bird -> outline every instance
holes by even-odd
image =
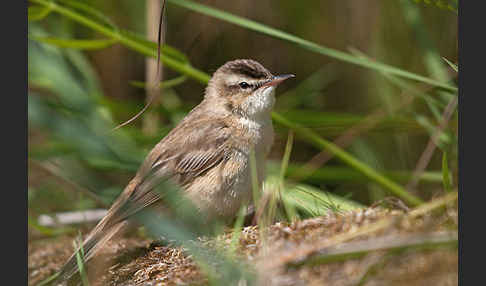
[[[194,212],[202,214],[208,220],[235,217],[243,204],[250,202],[252,195],[252,184],[250,158],[253,151],[256,164],[257,183],[261,187],[264,177],[265,161],[274,140],[274,132],[272,124],[271,114],[275,101],[275,88],[286,79],[293,78],[294,74],[273,75],[259,62],[249,59],[236,59],[225,63],[214,72],[206,87],[203,100],[188,113],[148,154],[135,175],[109,209],[107,213],[86,237],[82,244],[85,262],[89,260],[110,239],[128,225],[135,215],[143,209],[155,208],[163,202],[161,193],[154,190],[160,182],[169,181],[175,183],[184,195],[195,207]],[[58,281],[66,281],[78,272],[76,250],[58,273]]]

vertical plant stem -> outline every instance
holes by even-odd
[[[286,145],[283,158],[282,161],[281,167],[280,178],[281,183],[283,183],[285,174],[287,170],[289,162],[290,156],[292,149],[294,134],[292,130],[290,130],[288,134],[287,144]]]
[[[239,242],[239,238],[240,238],[245,216],[246,215],[247,205],[245,204],[240,207],[237,218],[234,224],[231,241],[229,249],[230,251],[230,255],[235,255],[238,247]]]
[[[443,185],[446,192],[452,192],[451,182],[450,178],[451,178],[448,165],[448,157],[447,152],[443,152],[442,163],[443,184]]]
[[[85,255],[83,247],[83,243],[81,238],[81,234],[79,234],[78,238],[74,242],[75,248],[77,249],[76,254],[76,258],[77,264],[82,281],[83,286],[90,286],[86,271],[85,264]]]
[[[145,59],[145,65],[146,81],[150,88],[146,88],[146,103],[149,104],[155,105],[159,104],[160,96],[159,82],[161,81],[162,65],[159,74],[157,61],[153,58],[149,57]],[[148,40],[157,42],[159,17],[164,16],[159,14],[162,8],[160,0],[146,0],[146,31]],[[146,135],[153,135],[157,133],[159,119],[156,113],[152,112],[147,112],[143,119],[142,130]],[[152,97],[154,100],[150,101]]]
[[[287,144],[286,145],[281,165],[280,177],[279,179],[278,186],[276,186],[279,193],[286,189],[284,188],[285,182],[284,178],[289,164],[290,156],[292,149],[294,138],[294,133],[291,129],[288,134]],[[294,206],[290,204],[285,200],[281,199],[282,203],[288,219],[289,221],[293,221],[297,219],[297,212]]]
[[[410,181],[407,186],[408,190],[414,189],[417,185],[420,176],[425,170],[427,166],[431,159],[435,149],[438,145],[438,138],[441,133],[447,125],[456,107],[458,102],[458,96],[454,96],[447,106],[443,114],[443,118],[437,130],[429,140],[427,145],[421,156],[418,161],[414,172]]]

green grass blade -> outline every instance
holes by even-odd
[[[393,84],[399,87],[408,92],[410,95],[418,97],[424,100],[431,112],[438,121],[441,117],[440,109],[439,108],[442,104],[436,99],[421,91],[413,86],[414,85],[409,84],[397,77],[395,77],[385,74],[384,76]]]
[[[441,60],[439,54],[430,37],[426,29],[424,29],[424,25],[419,7],[408,0],[400,0],[404,18],[407,23],[411,28],[417,41],[418,46],[423,52],[423,60],[426,68],[433,77],[442,82],[447,80],[447,73]]]
[[[423,4],[428,5],[432,5],[440,9],[447,10],[452,12],[458,15],[458,6],[457,1],[448,1],[438,0],[434,1],[426,0],[414,0],[414,2]]]
[[[298,124],[304,127],[309,128],[323,136],[339,136],[348,129],[367,119],[365,116],[348,113],[325,112],[301,109],[293,109],[278,112],[283,116],[289,120]],[[368,129],[369,132],[395,132],[422,133],[429,130],[425,128],[415,119],[408,116],[403,116],[398,113],[384,117],[381,121]]]
[[[355,183],[363,183],[370,179],[357,170],[347,167],[331,166],[327,166],[315,170],[304,167],[304,165],[296,164],[290,164],[287,169],[286,177],[299,177],[300,172],[313,172],[306,177],[305,181],[315,183],[325,182],[334,183],[340,183],[344,182]],[[400,183],[407,183],[412,177],[412,171],[384,171],[383,174],[388,177]],[[419,178],[419,181],[423,183],[434,183],[441,184],[443,180],[441,172],[423,172]],[[272,164],[269,164],[269,168],[273,168]]]
[[[82,11],[89,15],[93,16],[104,22],[104,24],[116,29],[116,26],[111,20],[98,10],[91,6],[79,1],[75,0],[57,0],[60,2],[64,3],[64,4],[80,11]]]
[[[443,57],[441,58],[456,72],[458,72],[458,65],[455,64],[450,61],[447,58]]]
[[[272,116],[273,120],[278,123],[294,130],[299,135],[306,139],[311,143],[321,149],[324,149],[331,153],[348,165],[364,174],[370,179],[381,185],[390,192],[402,199],[412,206],[416,206],[421,204],[422,200],[409,193],[401,186],[379,173],[375,170],[357,159],[350,154],[334,144],[322,138],[314,132],[306,128],[304,128],[288,120],[273,111]]]
[[[375,70],[422,82],[451,91],[457,91],[457,88],[447,83],[442,82],[416,74],[388,65],[378,62],[368,60],[354,56],[344,52],[322,46],[312,42],[259,23],[230,13],[187,0],[168,0],[168,2],[205,15],[212,17],[255,31],[296,44],[308,50],[342,61]]]
[[[284,192],[285,187],[285,183],[284,179],[287,172],[288,167],[294,139],[294,134],[292,130],[288,133],[288,137],[285,149],[283,158],[281,162],[279,178],[279,183],[277,189],[281,198],[283,196],[282,192]],[[294,205],[290,204],[285,200],[282,200],[283,206],[289,221],[294,221],[298,218],[298,214]]]
[[[115,39],[100,39],[90,40],[68,39],[63,39],[54,37],[50,37],[28,36],[37,41],[48,44],[56,46],[62,48],[70,48],[82,50],[96,50],[106,48],[112,45],[118,41]]]
[[[390,81],[393,84],[407,91],[410,95],[422,98],[426,103],[429,108],[438,121],[442,116],[439,110],[439,106],[443,105],[439,100],[421,91],[413,85],[395,76],[386,73],[382,73],[384,77]],[[360,51],[354,48],[350,48],[351,53],[355,54],[355,55],[363,58],[370,59],[370,58]]]
[[[164,81],[159,83],[159,87],[158,88],[162,89],[166,89],[174,87],[179,85],[185,82],[187,78],[186,76],[181,76],[176,78]],[[150,88],[150,83],[143,82],[139,81],[130,81],[129,84],[135,87],[142,88]]]
[[[291,130],[288,134],[287,144],[286,145],[285,149],[284,154],[281,165],[280,178],[281,183],[283,183],[284,178],[288,167],[290,156],[292,148],[294,135],[292,131]]]
[[[28,21],[38,21],[44,19],[51,11],[52,10],[48,7],[36,6],[30,6],[32,7],[28,7]]]
[[[295,88],[292,89],[278,95],[278,99],[275,108],[277,110],[288,110],[300,107],[309,106],[314,107],[315,97],[323,90],[338,79],[341,72],[337,63],[329,63],[312,73],[311,75],[304,79],[300,79],[300,81]]]
[[[59,272],[57,272],[43,280],[37,284],[35,285],[38,286],[42,286],[51,285],[51,281],[52,282],[59,276]]]
[[[155,49],[145,43],[127,35],[113,28],[104,26],[96,21],[87,17],[68,7],[61,6],[56,3],[46,0],[30,0],[30,2],[36,3],[50,8],[54,11],[66,17],[83,25],[104,35],[117,40],[122,44],[133,50],[145,55],[156,58],[157,56],[157,49]],[[207,83],[210,77],[205,73],[192,67],[189,63],[183,63],[178,59],[171,57],[163,49],[160,58],[163,63],[168,67],[182,74],[192,77],[202,83]]]
[[[332,211],[334,212],[347,211],[365,207],[364,205],[342,197],[335,195],[305,184],[298,184],[296,185],[286,185],[284,190],[281,192],[284,205],[288,205],[291,209],[303,211],[305,213],[310,216],[320,216]],[[277,185],[279,181],[278,176],[269,176],[265,182],[267,186]]]
[[[86,269],[84,264],[85,258],[84,250],[82,245],[82,241],[80,237],[79,237],[78,241],[75,241],[75,245],[76,249],[78,249],[76,252],[76,260],[78,268],[82,281],[83,286],[90,286],[89,281],[87,276]]]
[[[254,150],[253,147],[250,151],[249,161],[251,176],[252,189],[253,199],[255,209],[258,209],[260,203],[260,199],[261,195],[259,186],[258,185],[258,179],[257,168],[256,155]]]
[[[442,162],[442,166],[443,184],[444,188],[446,191],[447,192],[452,192],[451,182],[450,178],[451,178],[448,165],[448,156],[447,152],[443,152]]]
[[[410,0],[401,0],[400,2],[405,20],[409,26],[410,26],[418,45],[422,52],[423,61],[426,69],[431,76],[433,78],[441,82],[447,82],[449,79],[447,69],[442,61],[437,48],[431,39],[431,36],[425,28],[424,30],[424,23],[422,19],[421,11],[417,5],[414,5]],[[447,92],[438,91],[438,94],[444,103],[449,102],[455,96]]]
[[[156,53],[157,49],[157,43],[148,40],[143,36],[134,32],[122,29],[120,29],[119,32],[123,37],[126,37],[132,40],[142,44],[153,49]],[[161,53],[163,53],[183,63],[189,63],[189,60],[186,55],[174,48],[164,44],[161,47]]]
[[[247,206],[243,205],[240,209],[238,213],[237,218],[234,224],[233,229],[232,236],[229,248],[230,254],[234,256],[235,255],[237,250],[242,229],[246,212]]]

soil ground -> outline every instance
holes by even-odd
[[[257,225],[246,227],[242,230],[236,253],[241,260],[255,267],[260,285],[458,285],[458,253],[457,244],[426,244],[429,238],[454,233],[457,241],[457,206],[449,207],[444,210],[421,213],[408,213],[398,210],[387,210],[379,208],[370,208],[342,214],[334,214],[291,223],[276,223],[267,229],[266,240],[261,240]],[[204,285],[209,283],[200,268],[182,248],[158,244],[150,240],[133,237],[125,237],[110,241],[96,257],[88,263],[88,273],[92,285]],[[28,259],[29,285],[35,285],[56,271],[72,253],[72,237],[65,236],[46,239],[40,239],[29,242]],[[209,247],[228,248],[233,234],[230,231],[213,239],[202,239],[203,243]],[[423,247],[401,247],[411,241]],[[356,256],[336,255],[341,253],[361,254]]]

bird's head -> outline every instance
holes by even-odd
[[[209,82],[206,92],[206,99],[213,101],[215,100],[224,105],[228,110],[246,117],[256,117],[262,114],[270,112],[275,102],[274,92],[277,85],[289,78],[295,75],[289,74],[274,76],[264,67],[259,63],[253,60],[245,59],[238,59],[226,63],[218,69],[216,71]]]

